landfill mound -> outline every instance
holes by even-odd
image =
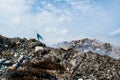
[[[39,41],[34,39],[30,39],[28,41],[26,38],[20,39],[22,38],[8,38],[0,35],[0,79],[3,80],[120,80],[120,59],[116,59],[104,54],[105,55],[102,55],[92,51],[89,51],[81,52],[75,49],[75,46],[71,47],[61,46],[57,48],[49,47]],[[109,44],[105,44],[106,48],[109,48]],[[76,43],[76,41],[71,41],[74,43]],[[81,48],[80,46],[79,49]]]
[[[103,55],[107,55],[113,58],[119,58],[120,56],[120,47],[112,45],[111,44],[107,42],[105,43],[95,39],[90,39],[86,38],[84,39],[71,41],[71,42],[66,41],[58,43],[58,44],[53,45],[54,48],[58,48],[63,47],[67,49],[71,49],[70,48],[74,49],[74,50],[79,52],[80,53],[88,52],[91,51],[95,53],[97,53]]]

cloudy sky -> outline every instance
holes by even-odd
[[[48,44],[53,44],[59,42],[68,40],[69,41],[88,37],[93,39],[94,38],[98,39],[102,41],[107,41],[112,43],[113,44],[118,44],[120,39],[120,0],[0,0],[0,34],[9,37],[19,37],[24,38],[22,37],[31,38],[36,38],[36,33],[38,33],[42,35],[44,39],[44,42]]]

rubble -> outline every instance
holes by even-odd
[[[20,39],[22,38],[8,38],[0,35],[0,79],[3,80],[120,80],[120,59],[118,58],[120,54],[119,48],[117,48],[113,47],[110,43],[102,43],[96,40],[91,40],[87,38],[88,39],[77,40],[70,42],[65,42],[61,44],[57,45],[57,47],[50,47],[45,45],[45,44],[38,41],[34,39],[27,40],[26,38]],[[117,56],[113,56],[116,55],[117,53]],[[60,47],[63,46],[65,47]]]
[[[66,46],[61,46],[60,48],[67,51],[69,48],[65,47]]]
[[[35,53],[41,50],[44,50],[44,48],[40,46],[36,46],[35,49]]]

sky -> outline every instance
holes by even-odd
[[[120,0],[0,0],[0,34],[7,37],[19,37],[23,38],[25,37],[29,39],[30,38],[36,38],[36,34],[39,33],[44,39],[43,43],[44,42],[49,45],[64,41],[78,40],[84,38],[97,39],[105,42],[109,42],[115,45],[119,46],[120,34],[120,21]]]

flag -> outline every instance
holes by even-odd
[[[40,39],[43,40],[43,37],[39,34],[37,32],[37,39],[40,40]]]

